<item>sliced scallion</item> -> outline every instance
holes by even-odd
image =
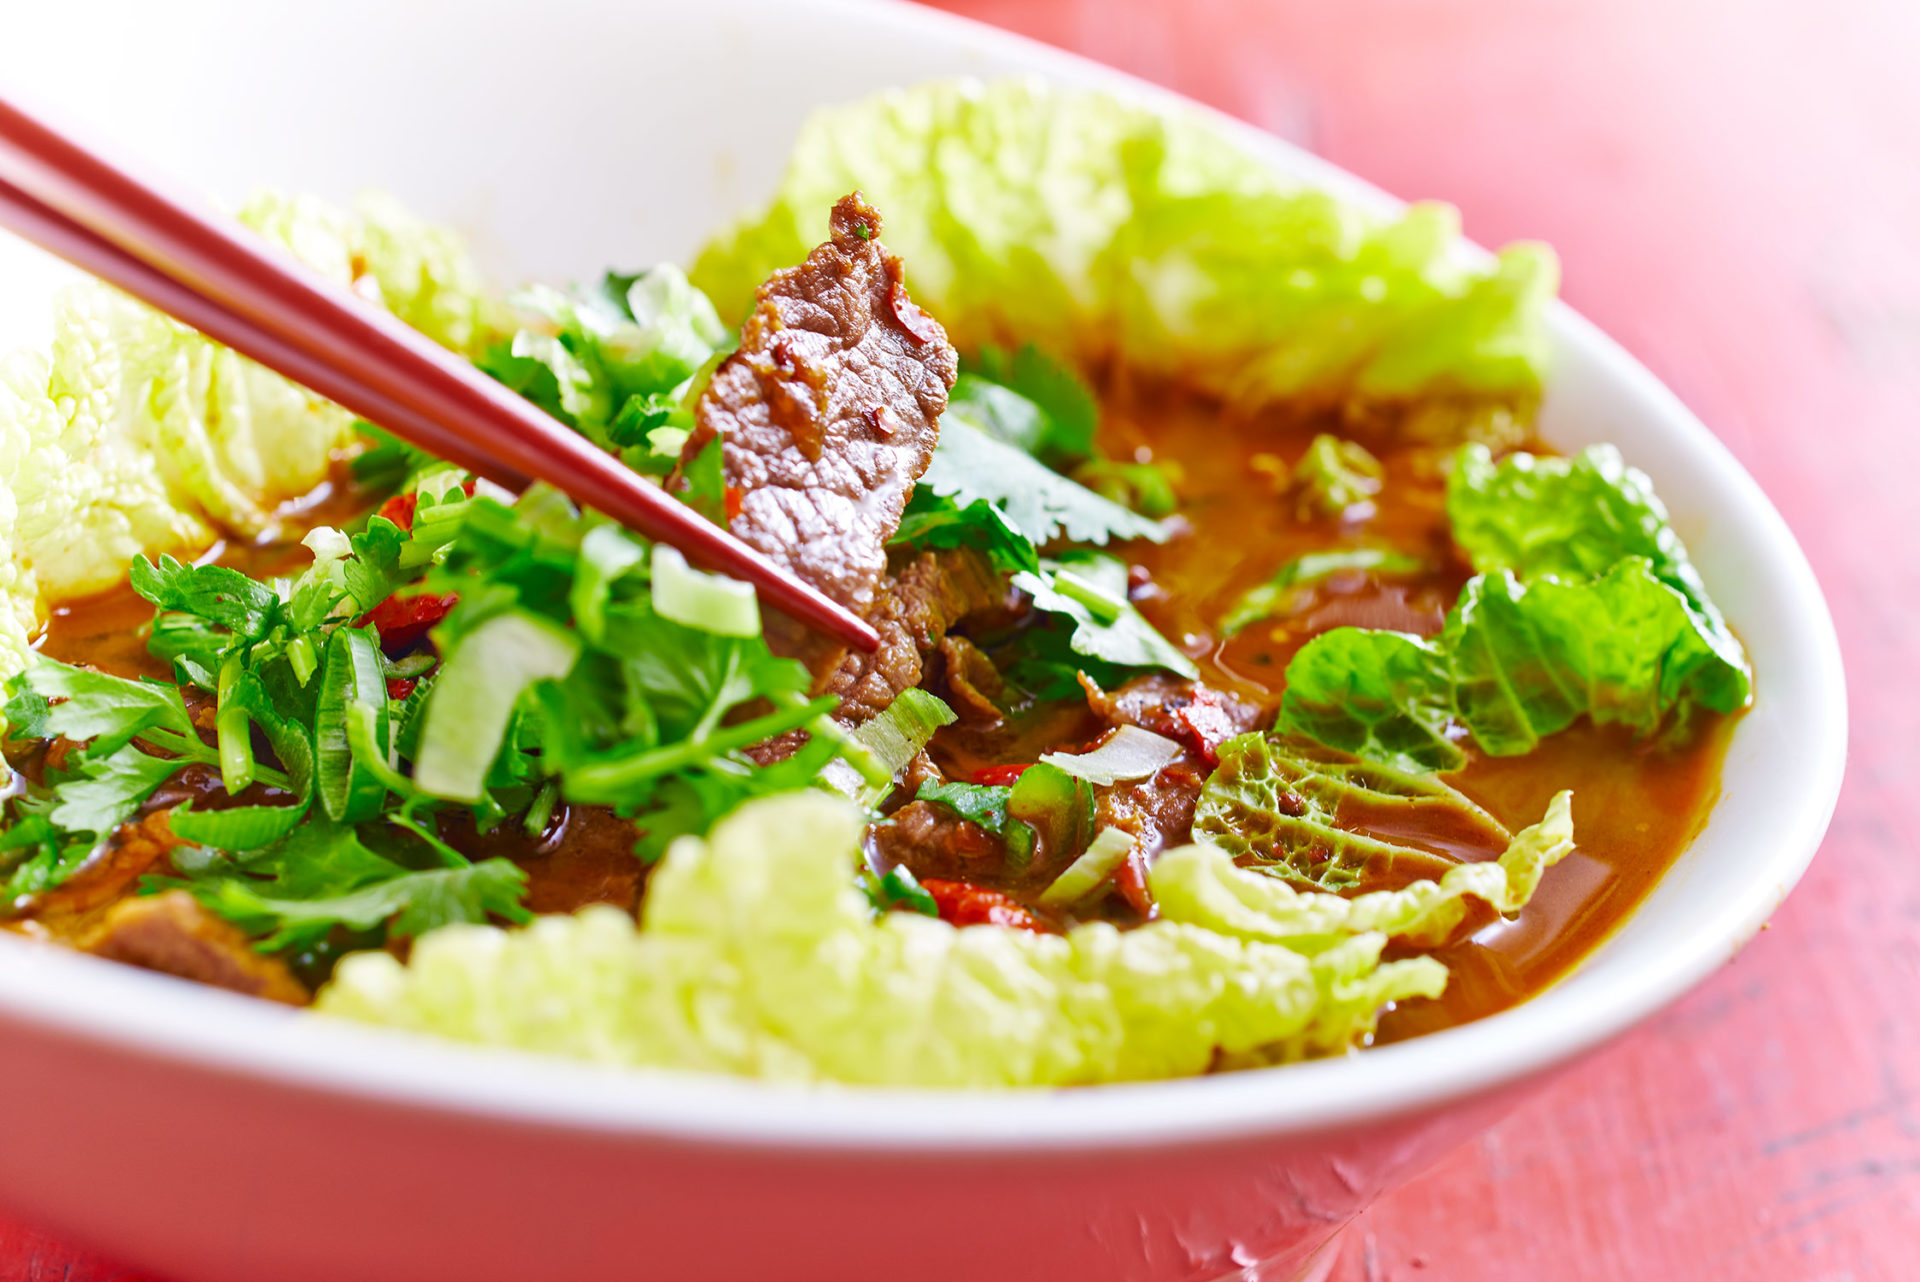
[[[748,638],[760,635],[761,624],[755,591],[751,585],[724,575],[706,573],[692,568],[678,550],[665,544],[655,544],[651,562],[653,608],[662,616],[690,627],[718,635]]]
[[[515,705],[523,691],[538,681],[563,679],[571,670],[581,649],[577,637],[535,616],[514,610],[485,620],[459,641],[446,660],[427,704],[413,776],[414,787],[428,795],[474,804],[481,800],[488,774],[504,740]]]
[[[1086,850],[1043,891],[1037,902],[1043,907],[1056,910],[1069,908],[1084,899],[1101,885],[1124,863],[1135,847],[1136,839],[1134,835],[1116,827],[1109,826],[1100,830]]]

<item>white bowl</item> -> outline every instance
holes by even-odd
[[[1748,940],[1804,870],[1829,820],[1844,762],[1844,699],[1837,645],[1817,584],[1781,518],[1723,447],[1644,369],[1569,309],[1553,311],[1558,360],[1541,430],[1559,448],[1610,439],[1653,476],[1716,597],[1751,649],[1759,697],[1734,737],[1712,821],[1632,919],[1564,983],[1485,1021],[1345,1059],[1200,1080],[1055,1093],[983,1094],[778,1089],[747,1082],[613,1073],[340,1026],[81,956],[0,939],[0,1097],[11,1102],[0,1157],[0,1199],[17,1212],[175,1278],[339,1282],[635,1277],[1288,1279],[1367,1202],[1498,1116],[1546,1074],[1618,1034],[1700,981]],[[584,276],[606,266],[686,257],[705,235],[768,191],[807,109],[928,76],[1034,73],[1167,103],[1169,95],[1064,54],[928,10],[830,0],[710,0],[698,5],[352,2],[287,10],[235,0],[178,0],[166,6],[73,0],[9,16],[0,82],[198,186],[234,197],[266,182],[342,196],[378,186],[471,232],[504,278]],[[56,273],[11,244],[0,250],[0,338],[32,337]],[[1262,160],[1371,201],[1386,197],[1261,132],[1222,120]]]

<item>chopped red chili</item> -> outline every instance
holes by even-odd
[[[401,653],[418,644],[458,603],[458,594],[422,594],[406,596],[397,593],[383,601],[357,621],[361,627],[371,623],[379,632],[383,649],[390,654]]]
[[[990,924],[1048,934],[1050,929],[1043,921],[1011,896],[966,882],[926,879],[920,885],[936,902],[941,919],[955,926]]]
[[[981,768],[973,773],[973,781],[978,784],[1011,786],[1032,763],[1025,764],[1007,764]]]
[[[1155,908],[1147,883],[1148,862],[1137,846],[1114,873],[1112,879],[1115,889],[1125,902],[1143,917],[1152,917]]]
[[[404,530],[411,530],[415,515],[417,503],[417,495],[411,491],[390,496],[379,508],[377,515],[388,520]]]

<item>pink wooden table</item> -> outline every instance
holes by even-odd
[[[1564,256],[1567,298],[1651,365],[1721,435],[1782,508],[1820,573],[1840,629],[1852,688],[1853,758],[1838,817],[1815,869],[1755,946],[1704,988],[1362,1217],[1351,1229],[1335,1277],[1344,1282],[1866,1282],[1920,1278],[1920,685],[1920,502],[1920,6],[1881,0],[950,0],[947,6],[1078,51],[1171,86],[1303,143],[1396,193],[1455,201],[1476,239],[1546,238]],[[0,1282],[135,1282],[135,1275],[22,1227],[0,1222]]]

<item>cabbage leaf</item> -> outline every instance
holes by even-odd
[[[254,539],[274,528],[276,507],[323,481],[336,453],[354,440],[352,415],[105,285],[88,282],[69,287],[57,298],[50,355],[18,353],[0,360],[0,579],[0,673],[16,672],[25,661],[24,639],[45,604],[101,592],[123,581],[128,563],[141,554],[194,554],[211,544],[219,530]],[[349,213],[308,198],[266,194],[246,204],[240,218],[322,274],[380,301],[439,341],[467,351],[484,326],[485,304],[474,267],[450,235],[414,220],[387,201],[370,197]]]
[[[1298,733],[1334,748],[1402,769],[1452,770],[1465,763],[1456,728],[1493,756],[1522,755],[1584,714],[1598,724],[1622,724],[1643,738],[1684,727],[1699,708],[1726,714],[1746,705],[1751,683],[1744,667],[1728,661],[1699,629],[1685,597],[1655,576],[1650,562],[1635,555],[1589,583],[1547,578],[1525,586],[1509,571],[1472,578],[1436,638],[1354,628],[1337,628],[1310,641],[1290,662],[1278,730]]]
[[[1024,81],[931,83],[818,112],[806,120],[772,204],[708,245],[691,274],[725,316],[743,316],[760,281],[822,240],[832,202],[856,187],[887,216],[886,240],[907,266],[915,294],[964,349],[1032,343],[1090,369],[1115,361],[1147,375],[1174,376],[1244,406],[1285,400],[1364,413],[1371,406],[1430,398],[1499,404],[1525,415],[1538,396],[1549,347],[1543,313],[1557,286],[1557,262],[1543,245],[1515,244],[1490,263],[1462,252],[1454,209],[1423,203],[1386,217],[1278,174],[1206,120],[1174,110],[1154,110],[1104,93]]]
[[[459,925],[423,935],[405,965],[383,952],[349,956],[317,1000],[322,1013],[477,1042],[603,1062],[803,1080],[955,1087],[1044,1086],[1169,1077],[1204,1072],[1218,1055],[1274,1061],[1343,1051],[1365,1041],[1385,1003],[1440,993],[1447,973],[1433,958],[1380,961],[1390,938],[1437,939],[1470,894],[1504,907],[1523,903],[1540,868],[1563,852],[1559,839],[1522,834],[1508,858],[1380,899],[1299,896],[1277,881],[1237,870],[1218,848],[1194,847],[1164,855],[1151,876],[1164,916],[1131,932],[1092,922],[1060,937],[986,925],[957,928],[911,911],[875,915],[856,878],[863,815],[853,805],[804,792],[750,802],[707,837],[677,840],[651,878],[640,929],[615,908],[538,919],[523,932]]]
[[[1495,464],[1484,445],[1463,448],[1449,477],[1447,506],[1455,540],[1481,574],[1508,570],[1523,581],[1548,576],[1578,581],[1597,577],[1625,556],[1645,557],[1653,576],[1682,595],[1704,642],[1731,667],[1748,670],[1743,648],[1729,630],[1645,473],[1627,465],[1615,446],[1597,443],[1566,459],[1514,453]]]

